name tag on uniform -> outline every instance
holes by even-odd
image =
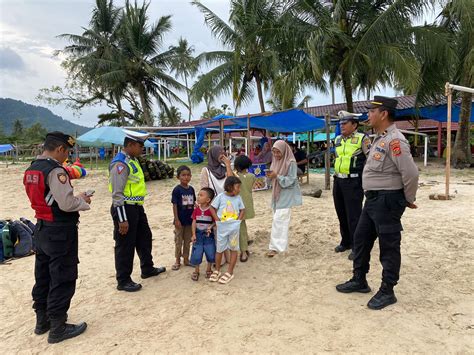
[[[386,154],[386,150],[382,148],[379,146],[378,145],[375,149],[376,151],[382,153],[382,154]]]

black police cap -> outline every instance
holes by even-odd
[[[49,132],[46,136],[46,140],[44,141],[52,140],[59,141],[67,145],[72,148],[75,144],[75,138],[71,136],[58,131],[53,131],[55,132]]]
[[[397,100],[392,98],[381,96],[374,96],[374,99],[371,101],[369,106],[367,106],[368,109],[381,108],[392,111],[395,111],[397,106],[398,102]]]

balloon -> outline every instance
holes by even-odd
[[[75,170],[75,173],[77,178],[81,178],[82,174],[81,168],[77,166],[72,165],[74,166],[71,167]]]
[[[71,168],[70,166],[66,166],[65,168],[68,173],[70,179],[74,179],[76,178],[75,173],[75,169]]]
[[[85,177],[87,173],[85,168],[81,167],[82,175],[82,177]]]
[[[83,168],[84,167],[83,164],[82,165],[78,159],[73,163],[75,164],[72,164],[80,167]]]

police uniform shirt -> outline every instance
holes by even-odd
[[[112,186],[112,197],[113,207],[117,207],[124,206],[125,202],[124,189],[127,182],[130,171],[128,165],[125,164],[119,161],[118,161],[111,164],[109,169],[110,173],[109,179]],[[132,159],[123,151],[121,152],[127,156],[127,160]]]
[[[73,212],[89,210],[91,206],[85,201],[79,197],[74,196],[74,191],[68,175],[63,168],[59,167],[52,170],[51,171],[48,176],[47,181],[52,197],[57,203],[60,209],[65,212]],[[38,156],[37,159],[52,159],[44,156]]]
[[[415,202],[419,174],[418,169],[411,155],[409,143],[393,123],[383,134],[377,135],[371,145],[368,158],[364,168],[362,181],[364,190],[394,190],[403,189],[406,200],[410,203]]]

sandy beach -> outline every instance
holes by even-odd
[[[335,285],[350,278],[352,264],[345,254],[336,254],[333,250],[339,241],[339,229],[331,193],[325,190],[321,198],[304,197],[304,205],[293,210],[289,252],[271,259],[265,257],[271,228],[270,191],[254,193],[257,217],[248,222],[249,232],[254,241],[249,262],[237,264],[234,280],[228,285],[209,284],[202,274],[198,283],[191,281],[192,268],[186,267],[171,272],[174,256],[172,213],[170,194],[177,180],[153,181],[148,183],[149,194],[145,206],[154,237],[153,252],[155,263],[169,268],[166,274],[141,281],[138,259],[135,257],[134,280],[143,284],[143,291],[131,294],[117,291],[114,270],[112,224],[109,209],[111,198],[107,188],[107,171],[93,171],[85,178],[73,182],[77,191],[96,189],[91,211],[82,213],[79,236],[79,278],[69,314],[70,322],[86,321],[89,327],[83,335],[56,345],[48,345],[46,335],[36,336],[33,332],[35,316],[32,308],[31,291],[34,281],[34,257],[25,257],[0,266],[0,347],[2,353],[203,353],[424,353],[429,354],[474,353],[474,184],[474,170],[453,171],[451,192],[457,196],[451,201],[431,201],[428,194],[444,192],[443,168],[434,164],[426,169],[421,166],[420,187],[417,198],[418,210],[406,210],[403,220],[401,283],[395,289],[399,302],[381,311],[370,311],[365,305],[380,285],[381,267],[378,258],[378,242],[374,248],[368,281],[373,291],[369,294],[341,294],[335,291]],[[1,217],[34,217],[22,184],[22,173],[27,165],[0,167]],[[310,185],[303,185],[301,190],[306,191],[324,187],[323,175],[311,175]],[[200,170],[194,167],[193,184],[197,188]]]

